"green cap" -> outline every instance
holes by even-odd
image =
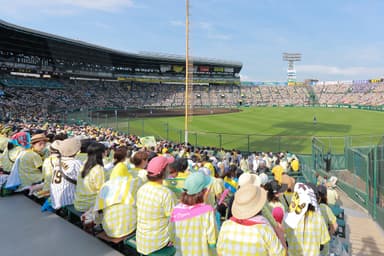
[[[204,174],[205,173],[199,172],[193,172],[195,173],[191,173],[186,179],[184,185],[184,189],[188,195],[193,195],[198,193],[202,191],[203,189],[208,187],[211,182],[211,177]]]

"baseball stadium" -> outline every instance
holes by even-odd
[[[57,145],[63,161],[67,161],[60,149],[69,137],[79,138],[81,145],[103,144],[110,153],[109,163],[113,162],[111,179],[103,178],[104,184],[94,196],[108,205],[109,201],[101,196],[119,180],[112,180],[117,152],[125,148],[131,166],[133,157],[141,152],[151,155],[168,155],[176,160],[188,158],[190,176],[208,170],[208,175],[224,184],[213,205],[221,228],[213,255],[284,255],[286,249],[292,255],[384,255],[383,231],[384,225],[384,136],[382,128],[384,124],[384,78],[368,77],[364,80],[324,81],[309,79],[299,83],[295,78],[294,62],[302,56],[297,54],[285,54],[282,59],[289,62],[287,81],[249,82],[240,80],[243,63],[237,60],[227,60],[147,52],[131,53],[39,31],[0,20],[0,181],[1,189],[0,206],[2,251],[7,255],[19,255],[31,250],[33,255],[78,255],[79,250],[84,255],[187,255],[209,255],[205,252],[184,245],[183,234],[176,231],[182,242],[167,243],[150,251],[140,232],[140,219],[133,232],[113,237],[107,218],[108,208],[98,208],[105,216],[101,225],[87,225],[89,209],[77,207],[79,185],[87,176],[77,179],[73,202],[57,207],[57,200],[51,197],[56,193],[52,185],[58,172],[69,185],[71,181],[62,170],[57,171],[53,160],[51,177],[43,170],[53,145]],[[281,165],[285,176],[301,184],[313,183],[338,193],[337,200],[332,204],[328,202],[334,220],[326,230],[328,238],[328,254],[290,252],[294,246],[287,232],[280,252],[246,254],[228,253],[230,234],[221,234],[232,220],[228,215],[228,207],[220,212],[225,192],[234,194],[232,209],[233,217],[238,214],[236,193],[250,184],[237,188],[245,174],[267,177],[268,184],[277,184],[279,192],[284,186],[274,168]],[[51,147],[46,146],[40,155],[43,175],[27,184],[21,170],[23,157],[29,148],[46,139]],[[188,179],[166,177],[163,184],[176,194],[185,193]],[[14,232],[7,229],[8,223],[24,234],[19,248],[14,248]],[[21,182],[17,191],[8,185],[17,167]],[[54,239],[62,239],[61,252],[57,253],[45,243],[40,247],[40,242],[45,239],[50,244],[59,243]],[[90,153],[78,147],[78,155],[85,163]],[[140,218],[140,191],[146,184],[137,191],[137,211]],[[175,221],[175,228],[186,228],[183,221]],[[287,202],[285,215],[289,216],[292,203]],[[235,164],[236,176],[226,176]],[[53,139],[64,135],[62,143],[55,143]],[[258,170],[264,163],[269,171]],[[122,205],[129,207],[123,201],[110,206]],[[294,168],[294,161],[300,162],[300,167]],[[72,243],[71,248],[66,248],[66,243]],[[197,217],[186,220],[194,222]],[[150,177],[150,162],[147,168]],[[28,189],[19,189],[24,184]],[[105,173],[107,164],[104,160]]]

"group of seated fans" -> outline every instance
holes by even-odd
[[[336,219],[327,204],[327,185],[334,188],[336,180],[332,179],[318,185],[296,181],[290,174],[300,173],[299,159],[291,153],[254,153],[246,157],[236,150],[226,150],[206,147],[200,148],[161,140],[147,145],[138,136],[122,134],[109,129],[86,126],[33,125],[16,123],[2,126],[0,130],[1,169],[0,186],[7,191],[19,191],[47,199],[41,209],[56,212],[70,206],[80,213],[84,225],[90,225],[105,233],[105,237],[118,238],[135,236],[136,251],[142,255],[149,255],[165,248],[173,248],[177,255],[329,255],[329,244],[331,237],[337,228]]]

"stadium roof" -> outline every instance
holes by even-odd
[[[0,48],[10,49],[21,52],[25,52],[31,54],[38,54],[43,56],[69,58],[70,57],[77,59],[90,59],[95,61],[103,59],[108,60],[114,64],[120,63],[151,64],[185,64],[185,56],[167,54],[143,52],[141,53],[130,53],[88,43],[78,40],[71,39],[27,28],[12,24],[0,19]],[[239,73],[242,67],[242,63],[240,62],[206,58],[198,58],[192,57],[193,64],[212,65],[228,67],[234,67]]]

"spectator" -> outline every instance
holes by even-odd
[[[337,177],[333,176],[331,176],[329,180],[326,184],[327,188],[327,201],[329,205],[333,205],[337,204],[337,202],[339,198],[338,192],[336,190]]]
[[[175,223],[175,246],[177,251],[176,255],[189,255],[193,256],[198,255],[213,255],[216,243],[217,235],[217,230],[214,209],[209,205],[204,203],[204,199],[207,195],[208,191],[208,187],[211,182],[211,178],[203,173],[201,172],[195,172],[187,177],[184,186],[184,191],[181,197],[181,202],[172,210],[171,221]]]
[[[33,185],[34,184],[39,183],[43,180],[42,173],[42,167],[43,161],[39,153],[40,153],[44,150],[46,142],[48,141],[44,134],[37,134],[32,136],[31,141],[31,148],[26,150],[23,154],[20,155],[19,170],[19,175],[21,182],[21,188]]]
[[[222,256],[233,255],[285,255],[285,250],[269,223],[261,214],[261,211],[266,201],[266,192],[261,188],[250,184],[242,186],[236,193],[232,209],[233,217],[224,222],[220,231],[217,244],[217,253]]]
[[[126,158],[127,154],[127,148],[124,146],[119,146],[114,152],[113,158],[114,158],[113,166],[114,166],[112,170],[110,175],[110,179],[113,179],[117,177],[132,177],[132,176],[128,171],[127,165],[125,163]]]
[[[147,172],[145,168],[147,167],[149,154],[145,151],[138,151],[131,157],[131,161],[130,162],[135,166],[132,170],[132,172],[140,177],[143,183],[147,182]]]
[[[161,156],[159,156],[152,159],[148,164],[147,170],[148,172],[148,182],[139,189],[137,195],[137,230],[136,234],[137,248],[138,252],[146,255],[161,249],[174,243],[173,231],[172,226],[169,221],[169,218],[176,202],[175,194],[166,187],[162,185],[165,178],[168,164],[172,163],[174,159]]]
[[[284,225],[288,247],[288,255],[319,255],[322,248],[330,239],[326,224],[320,213],[318,211],[318,205],[315,193],[311,187],[301,183],[296,183],[294,189],[294,193],[288,214],[285,220],[285,227]]]
[[[139,177],[118,176],[109,180],[103,185],[98,194],[93,212],[102,211],[102,226],[107,236],[114,238],[120,238],[132,233],[136,230],[137,222],[137,214],[136,197],[138,188],[141,186],[142,182]]]
[[[322,216],[328,228],[330,235],[333,235],[337,229],[338,225],[337,224],[336,218],[332,211],[328,205],[327,198],[327,189],[325,186],[321,185],[317,187],[318,193],[318,200],[321,213]],[[321,252],[321,255],[325,255],[323,256],[329,255],[329,242],[323,245],[325,246]]]
[[[70,138],[63,141],[57,141],[52,144],[52,147],[57,149],[59,153],[53,164],[53,168],[52,181],[50,185],[50,193],[52,208],[57,209],[69,205],[73,204],[78,175],[80,171],[82,165],[81,161],[75,159],[76,154],[80,151],[81,144],[79,140],[75,138]]]
[[[78,177],[77,181],[75,197],[74,206],[77,211],[84,212],[89,210],[95,203],[96,197],[104,183],[103,155],[105,151],[105,147],[102,143],[92,142],[88,147],[87,152],[88,156],[86,161]]]

